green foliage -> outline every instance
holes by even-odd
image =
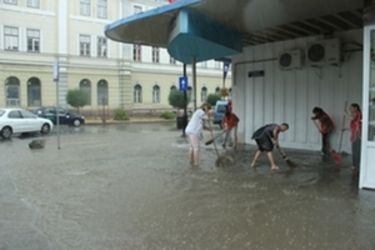
[[[185,107],[184,98],[184,92],[177,90],[171,90],[171,92],[169,94],[168,100],[170,105],[175,108],[182,109]],[[190,101],[189,95],[188,94],[187,97],[187,105]]]
[[[78,89],[71,89],[73,90],[68,90],[68,92],[66,98],[67,103],[73,107],[77,108],[79,111],[79,108],[83,107],[88,104],[88,97],[85,93]]]
[[[121,108],[117,108],[119,109],[114,110],[114,120],[118,120],[122,121],[130,119],[129,118],[127,112],[123,109]]]
[[[209,94],[207,97],[207,102],[211,104],[213,108],[215,106],[217,101],[221,99],[220,95],[214,94]]]
[[[169,120],[174,119],[176,115],[174,114],[176,113],[170,112],[165,112],[161,113],[160,117],[164,119]]]

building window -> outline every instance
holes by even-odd
[[[30,52],[40,52],[40,31],[37,29],[27,29],[27,51]]]
[[[152,62],[155,63],[159,63],[160,61],[160,49],[157,47],[152,47]]]
[[[133,47],[133,61],[137,62],[141,62],[141,58],[142,54],[141,45],[138,44],[134,44]]]
[[[170,64],[171,64],[175,65],[176,63],[176,59],[172,57],[170,57]]]
[[[142,87],[138,84],[134,86],[133,99],[134,103],[142,103]]]
[[[141,6],[136,5],[133,7],[133,13],[136,14],[140,13],[144,10],[143,9]]]
[[[98,6],[97,10],[98,12],[97,14],[98,18],[103,18],[103,19],[107,18],[107,0],[98,0]]]
[[[27,83],[27,98],[28,96],[27,102],[29,107],[34,107],[41,106],[41,83],[39,79],[34,77],[32,78],[30,78]]]
[[[175,85],[173,85],[170,87],[170,91],[174,91],[178,89],[177,88]]]
[[[222,90],[218,87],[216,87],[215,92],[216,95],[220,95],[221,91]]]
[[[85,16],[90,16],[90,11],[91,5],[90,0],[80,0],[80,15]]]
[[[100,57],[107,57],[107,39],[104,37],[98,37],[97,44],[97,56]]]
[[[153,103],[160,103],[160,87],[157,85],[156,84],[153,88],[152,94],[153,98]]]
[[[7,4],[17,5],[17,0],[4,0],[4,3]]]
[[[87,79],[83,79],[80,83],[80,89],[87,99],[87,105],[91,105],[91,82]]]
[[[6,101],[6,106],[20,106],[20,82],[18,78],[14,77],[10,77],[5,80]]]
[[[97,101],[98,105],[103,105],[101,106],[108,105],[108,82],[105,80],[100,80],[97,85]]]
[[[219,61],[215,61],[215,67],[216,69],[220,69],[221,67],[221,62]]]
[[[4,40],[5,50],[7,50],[18,51],[19,47],[19,34],[18,27],[9,26],[5,26],[4,29]]]
[[[90,56],[90,46],[91,48],[90,36],[88,35],[80,35],[79,39],[80,47],[80,56]]]
[[[202,87],[201,92],[201,102],[206,102],[207,100],[207,88],[206,87]]]
[[[40,0],[27,0],[27,7],[34,8],[40,8]]]

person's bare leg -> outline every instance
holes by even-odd
[[[189,158],[190,164],[193,164],[194,162],[194,151],[192,147],[190,147],[189,154]]]
[[[193,166],[198,166],[199,164],[199,149],[194,149],[193,152]]]
[[[273,156],[272,151],[268,152],[267,151],[267,155],[269,160],[271,164],[271,170],[278,170],[279,168],[275,163]]]
[[[262,152],[259,150],[258,149],[255,155],[251,164],[251,167],[255,167],[256,162],[259,158],[260,157]]]

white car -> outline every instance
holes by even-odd
[[[53,123],[47,119],[41,118],[30,112],[23,109],[17,108],[5,108],[0,110],[0,136],[5,139],[9,139],[13,134],[27,133],[32,132],[39,132],[43,134],[47,134],[51,131],[53,127]]]

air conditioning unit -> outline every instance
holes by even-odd
[[[323,40],[314,42],[308,45],[306,56],[307,54],[307,62],[309,66],[316,67],[321,67],[325,65],[339,65],[341,62],[341,44],[339,39],[326,39],[328,40]]]
[[[303,50],[299,49],[294,49],[290,50],[287,50],[281,53],[279,56],[278,60],[280,69],[283,70],[288,70],[299,69],[303,67],[304,57],[304,55]]]

